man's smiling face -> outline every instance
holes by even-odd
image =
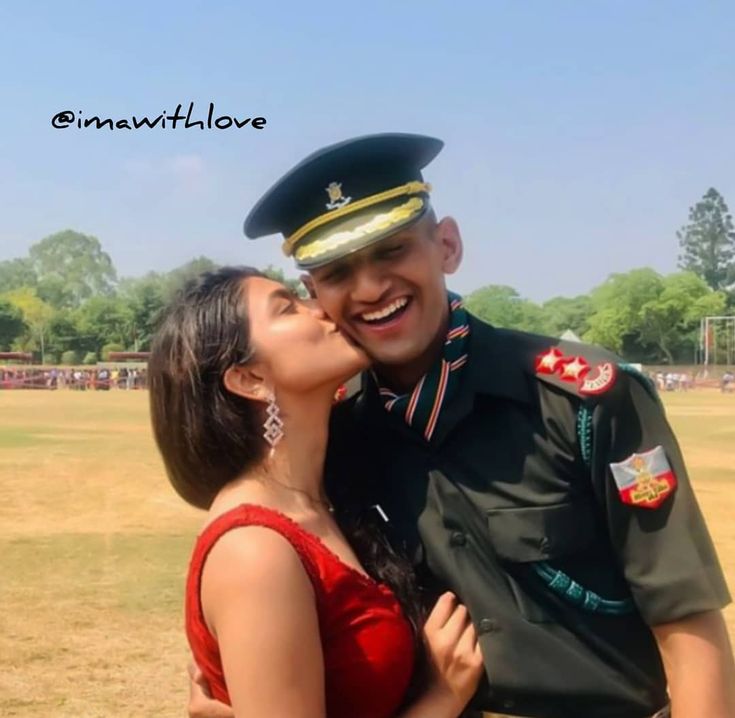
[[[323,308],[338,325],[365,349],[378,367],[409,369],[414,366],[421,377],[440,350],[447,324],[448,308],[444,275],[455,271],[461,259],[462,245],[457,225],[450,217],[437,222],[431,212],[417,223],[357,252],[311,271],[313,288]]]

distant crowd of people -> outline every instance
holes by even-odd
[[[86,390],[108,390],[113,389],[130,390],[147,388],[146,368],[62,368],[56,367],[44,368],[0,367],[0,389],[61,389]],[[660,392],[687,391],[705,383],[705,377],[687,372],[669,372],[657,371],[648,374]],[[719,386],[722,393],[735,393],[735,373],[729,369],[720,377]],[[343,387],[339,392],[345,392]],[[705,384],[712,385],[711,381]]]
[[[720,385],[720,389],[722,393],[732,393],[735,389],[735,374],[731,370],[727,370],[721,378]]]
[[[667,372],[659,371],[651,375],[657,387],[660,392],[667,391],[687,391],[695,387],[695,377],[689,372]]]
[[[130,390],[147,388],[147,373],[145,368],[60,368],[56,367],[44,368],[0,367],[0,389],[69,389],[81,391],[88,390],[108,390],[113,389]]]

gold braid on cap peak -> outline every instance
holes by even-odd
[[[294,253],[298,262],[316,257],[356,239],[363,237],[368,233],[381,231],[411,217],[419,212],[425,204],[424,200],[418,197],[412,197],[406,202],[392,209],[386,213],[378,214],[365,224],[348,231],[338,232],[295,249]]]
[[[298,229],[283,243],[282,248],[285,255],[292,256],[296,243],[307,234],[317,228],[332,221],[373,205],[404,195],[417,194],[421,192],[429,193],[432,189],[430,184],[418,181],[412,181],[395,188],[357,200],[335,210],[330,211],[313,219]]]

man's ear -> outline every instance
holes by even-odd
[[[460,231],[457,222],[451,217],[445,217],[436,225],[435,232],[435,237],[441,246],[442,254],[442,269],[445,274],[452,274],[457,271],[461,263],[463,255],[463,246]]]
[[[263,377],[249,367],[241,365],[233,365],[226,370],[223,376],[223,382],[227,390],[231,393],[246,399],[264,402],[269,401],[270,393],[265,384]]]
[[[311,299],[316,299],[316,293],[314,283],[312,278],[310,274],[305,273],[300,275],[300,279],[307,291]]]

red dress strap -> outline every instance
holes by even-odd
[[[198,538],[191,561],[191,574],[196,577],[197,600],[199,604],[201,573],[209,553],[219,539],[226,533],[234,529],[249,526],[257,526],[271,529],[285,538],[298,554],[317,595],[321,594],[322,587],[319,568],[314,556],[315,540],[293,520],[278,511],[261,506],[249,504],[242,504],[220,515],[204,528]]]

